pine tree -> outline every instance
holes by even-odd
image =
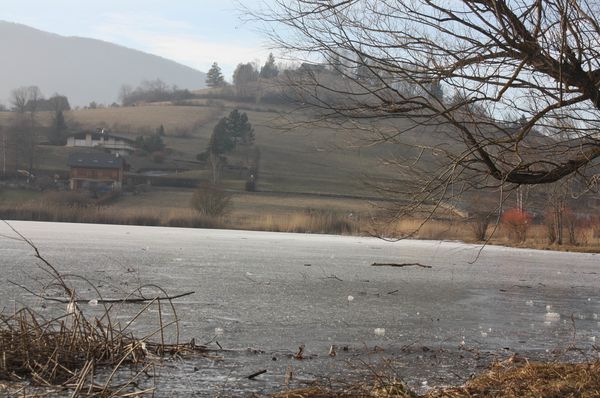
[[[279,74],[279,70],[275,64],[275,59],[272,53],[270,53],[264,65],[261,69],[260,73],[260,77],[263,78],[267,79],[275,77]]]
[[[253,144],[254,140],[254,130],[252,126],[249,122],[247,114],[245,112],[241,113],[236,109],[231,111],[228,117],[227,116],[228,127],[230,134],[233,138],[236,144],[239,142],[245,145],[249,145]]]
[[[215,61],[211,67],[206,76],[206,84],[210,87],[222,87],[225,83],[224,78],[222,74],[221,69]]]
[[[232,136],[229,126],[228,118],[225,117],[220,119],[216,126],[214,127],[212,135],[211,135],[208,147],[208,152],[214,155],[220,155],[230,151],[235,148],[235,142]]]
[[[51,145],[64,145],[66,142],[66,136],[68,128],[62,110],[58,109],[55,113],[53,118],[51,127],[48,131],[47,137]]]
[[[208,145],[207,152],[217,155],[221,155],[231,151],[236,147],[238,143],[244,145],[252,145],[254,142],[254,130],[245,112],[241,113],[236,108],[226,117],[221,118],[214,128]]]

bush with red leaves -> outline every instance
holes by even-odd
[[[504,212],[501,217],[501,223],[509,230],[509,238],[514,241],[519,242],[525,241],[527,231],[532,222],[533,218],[531,214],[524,210],[517,208],[511,208]]]

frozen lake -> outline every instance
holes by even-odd
[[[369,366],[388,368],[417,388],[460,382],[497,357],[518,354],[545,358],[564,353],[568,347],[578,347],[580,356],[598,355],[593,347],[600,334],[600,255],[565,253],[488,246],[480,253],[480,246],[451,242],[423,241],[387,242],[372,238],[237,231],[52,223],[10,222],[14,227],[35,243],[44,257],[63,273],[83,275],[99,286],[104,297],[119,298],[141,284],[158,284],[172,295],[195,290],[195,294],[176,301],[183,342],[194,337],[198,344],[216,340],[223,348],[241,350],[223,354],[221,360],[199,359],[168,363],[158,381],[160,396],[268,393],[282,389],[287,366],[293,368],[295,386],[316,379],[343,379],[367,374]],[[18,240],[6,225],[0,225],[1,306],[6,309],[23,304],[40,308],[41,301],[7,281],[13,281],[35,289],[46,279],[38,267],[31,248]],[[420,263],[431,267],[371,267],[372,263]],[[290,356],[303,344],[307,358],[299,362]],[[269,372],[250,382],[244,377],[262,368]],[[63,304],[50,304],[40,311],[62,311]],[[80,296],[94,298],[93,292],[82,285]],[[328,356],[330,345],[337,346],[337,357]],[[261,352],[244,350],[250,347]]]

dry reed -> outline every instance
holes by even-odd
[[[447,388],[427,394],[427,398],[495,397],[503,398],[572,397],[588,398],[600,397],[600,362],[575,364],[559,363],[543,363],[527,362],[518,364],[508,361],[494,364],[489,371],[469,381],[462,387]]]
[[[568,397],[591,398],[600,396],[600,362],[572,364],[566,363],[547,363],[523,362],[517,363],[509,361],[499,362],[491,366],[490,370],[468,381],[464,386],[433,389],[422,395],[415,394],[406,388],[402,383],[391,380],[387,383],[382,383],[382,379],[378,378],[374,386],[366,384],[358,384],[351,387],[334,389],[318,386],[286,391],[272,395],[272,398],[368,398],[482,398],[486,397],[505,398],[537,398],[541,397],[556,398]]]
[[[178,320],[172,300],[160,287],[151,286],[162,294],[151,298],[140,297],[142,286],[135,289],[136,298],[126,297],[121,302],[140,302],[145,304],[125,325],[112,322],[114,306],[105,304],[99,291],[83,277],[77,277],[87,283],[96,291],[103,309],[99,315],[91,319],[86,316],[77,304],[82,301],[75,290],[52,265],[41,255],[33,243],[13,229],[19,238],[31,246],[36,256],[42,263],[41,268],[50,278],[49,286],[59,287],[68,303],[66,314],[48,320],[32,309],[27,307],[16,310],[11,314],[0,313],[0,381],[6,381],[24,397],[23,386],[29,384],[35,397],[43,391],[67,390],[72,396],[103,397],[133,397],[152,393],[154,386],[139,387],[138,377],[154,366],[154,359],[167,355],[175,356],[191,352],[204,352],[206,347],[179,343]],[[153,331],[142,337],[135,337],[129,329],[132,324],[152,307],[157,305],[159,315],[162,314],[161,303],[165,298],[168,302],[175,320],[166,324],[160,315]],[[175,324],[176,342],[172,344],[165,343],[165,329]],[[124,379],[120,372],[125,366],[135,374]],[[42,296],[24,288],[38,297]],[[56,298],[51,298],[55,301],[66,301]]]
[[[391,223],[381,222],[377,225],[372,223],[372,218],[364,214],[351,215],[347,212],[327,210],[293,210],[282,212],[257,211],[253,212],[232,210],[229,214],[221,216],[202,215],[190,208],[141,207],[133,208],[123,208],[112,206],[101,206],[58,203],[46,201],[31,201],[18,205],[0,205],[0,219],[64,222],[176,227],[193,228],[210,228],[256,230],[278,232],[315,233],[350,235],[370,235],[394,238],[410,238],[440,240],[458,240],[466,242],[478,242],[472,222],[464,219],[432,219],[425,222],[423,218],[407,218]],[[525,242],[516,243],[511,240],[509,230],[500,224],[491,223],[487,229],[488,243],[531,248],[591,252],[600,252],[600,228],[597,224],[576,229],[577,245],[552,245],[548,243],[545,225],[530,225]]]

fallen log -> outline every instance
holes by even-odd
[[[403,267],[416,266],[424,268],[431,268],[433,267],[429,265],[425,265],[418,263],[376,263],[376,262],[371,264],[371,266],[382,266],[399,267]]]

